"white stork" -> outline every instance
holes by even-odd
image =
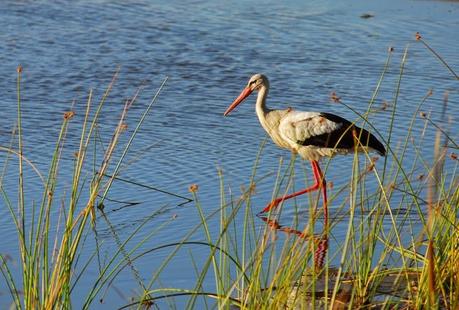
[[[328,215],[326,183],[318,162],[321,157],[327,156],[331,157],[337,154],[345,154],[353,151],[374,150],[385,157],[386,151],[382,143],[378,141],[376,137],[364,129],[358,127],[344,118],[329,113],[296,111],[290,108],[285,110],[271,110],[265,105],[269,89],[269,82],[266,76],[259,74],[255,74],[250,78],[246,87],[224,113],[225,117],[238,105],[254,91],[258,91],[256,110],[260,123],[275,143],[279,146],[290,150],[311,162],[314,179],[314,185],[297,192],[277,198],[270,202],[259,214],[265,213],[276,207],[283,201],[315,190],[322,189],[324,204],[324,227],[328,226]]]

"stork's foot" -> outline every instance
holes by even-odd
[[[284,200],[277,198],[272,201],[261,211],[256,215],[259,216],[267,213],[273,209],[277,208],[280,203],[281,202]]]
[[[289,234],[293,234],[303,239],[307,240],[312,238],[316,247],[314,254],[314,266],[315,270],[319,270],[323,268],[324,263],[328,250],[328,244],[329,240],[327,234],[323,235],[309,234],[304,231],[302,231],[286,226],[282,226],[277,220],[273,219],[263,216],[258,217],[265,222],[269,228],[273,230],[280,231]]]
[[[278,221],[274,219],[271,219],[267,217],[258,215],[258,217],[266,223],[268,227],[274,230],[277,230],[288,234],[292,234],[296,235],[301,238],[306,239],[310,237],[311,237],[311,235],[299,230],[295,229],[291,227],[285,226],[280,225]]]

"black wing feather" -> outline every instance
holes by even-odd
[[[298,141],[296,142],[302,145],[312,145],[326,148],[349,149],[355,148],[355,140],[353,132],[355,132],[355,136],[360,139],[361,145],[373,148],[375,150],[382,156],[386,156],[386,150],[383,144],[373,135],[366,130],[358,127],[342,117],[328,113],[320,113],[321,116],[335,123],[341,124],[341,126],[336,130],[319,135],[309,137],[303,141]]]

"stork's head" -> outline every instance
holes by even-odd
[[[245,99],[254,91],[257,91],[264,87],[269,89],[269,82],[266,76],[262,74],[258,73],[258,74],[253,75],[249,80],[246,87],[244,89],[240,94],[228,108],[224,113],[224,116],[228,115],[231,111]]]

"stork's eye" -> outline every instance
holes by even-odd
[[[255,83],[256,83],[257,80],[253,80],[255,81],[252,81],[248,84],[251,85]]]

